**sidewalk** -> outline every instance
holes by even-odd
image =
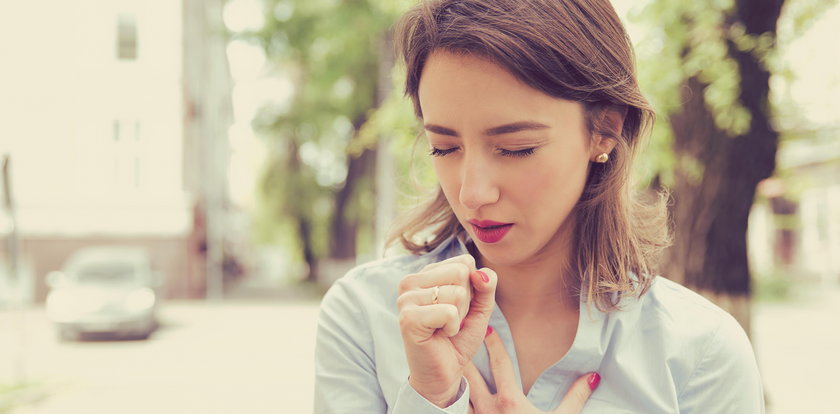
[[[62,344],[55,341],[52,327],[47,324],[41,307],[26,311],[28,323],[27,366],[32,378],[47,379],[49,395],[45,401],[28,409],[14,410],[16,414],[94,414],[118,411],[128,414],[155,412],[187,412],[226,413],[232,407],[245,408],[239,412],[268,412],[269,407],[283,406],[291,412],[310,412],[314,382],[312,357],[319,295],[316,288],[240,286],[229,292],[222,302],[174,301],[166,304],[163,315],[165,326],[148,341]],[[840,284],[801,285],[795,299],[785,302],[762,302],[754,304],[752,339],[764,381],[769,414],[835,413],[840,371],[840,330],[836,319],[840,316]],[[13,349],[16,313],[0,313],[0,349]],[[12,368],[9,354],[0,364],[1,377],[8,379]],[[33,394],[21,396],[24,400],[39,397]],[[56,382],[73,386],[53,388]]]
[[[835,282],[808,285],[799,284],[794,300],[775,303],[757,303],[753,305],[753,328],[752,339],[764,383],[768,414],[821,413],[837,413],[840,364],[840,322],[840,284]]]

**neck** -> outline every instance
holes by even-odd
[[[561,229],[556,236],[557,241],[548,244],[544,250],[535,255],[528,261],[523,263],[507,264],[494,263],[475,251],[480,267],[489,267],[498,274],[498,283],[496,293],[496,302],[507,317],[544,315],[550,312],[576,312],[579,308],[577,278],[570,278],[571,272],[570,260],[572,251],[569,241],[571,235],[568,229]]]

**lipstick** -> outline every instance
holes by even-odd
[[[471,225],[477,238],[484,243],[496,243],[503,239],[514,223],[502,223],[489,220],[470,220],[468,221]]]

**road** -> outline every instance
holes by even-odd
[[[15,376],[21,321],[26,325],[24,367],[27,377],[38,382],[30,399],[41,400],[16,407],[11,414],[77,414],[274,413],[312,413],[313,355],[317,301],[264,301],[258,302],[227,302],[213,306],[198,302],[171,302],[163,310],[164,327],[147,341],[96,341],[72,343],[59,343],[40,308],[24,313],[0,312],[0,384],[9,383]],[[836,413],[837,374],[840,370],[840,332],[836,321],[840,313],[840,286],[827,285],[808,289],[795,301],[755,305],[753,338],[768,397],[768,414],[806,413]]]
[[[168,303],[162,310],[163,327],[147,341],[91,341],[61,344],[39,308],[24,314],[26,326],[25,369],[27,377],[38,381],[38,389],[48,395],[40,401],[17,408],[11,414],[100,414],[234,413],[306,413],[312,411],[313,374],[312,369],[317,301],[297,302],[288,304],[252,303],[227,303],[216,305],[185,302]],[[21,314],[0,313],[0,356],[0,385],[17,375],[12,353],[5,351],[18,348]]]

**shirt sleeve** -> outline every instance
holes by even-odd
[[[761,379],[752,347],[744,331],[736,320],[727,314],[723,318],[717,332],[710,340],[703,357],[695,368],[679,397],[680,413],[685,414],[713,413],[728,414],[765,414],[764,394]]]
[[[465,378],[462,378],[455,402],[448,407],[444,408],[437,407],[414,390],[409,384],[407,378],[401,388],[392,414],[398,414],[419,413],[438,414],[442,413],[449,414],[467,414],[469,407],[469,385]]]
[[[318,321],[315,351],[315,371],[314,414],[464,414],[468,412],[469,394],[466,380],[462,379],[457,401],[445,409],[439,408],[418,394],[408,383],[407,377],[400,389],[394,405],[390,411],[378,381],[372,336],[363,306],[353,292],[353,280],[346,277],[335,282],[322,301]]]

